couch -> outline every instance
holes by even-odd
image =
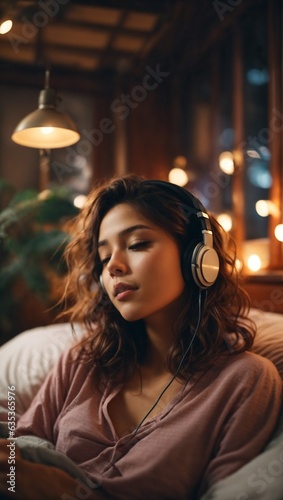
[[[84,329],[76,324],[73,332],[70,324],[65,323],[35,328],[22,333],[2,346],[0,350],[0,421],[7,422],[7,391],[10,386],[15,386],[15,415],[17,420],[20,416],[29,406],[34,396],[48,373],[63,351],[83,337]],[[229,477],[215,484],[200,500],[283,500],[283,410],[281,417],[271,439],[261,454]],[[249,316],[256,323],[257,333],[253,348],[254,352],[271,360],[277,368],[283,381],[283,315],[274,313],[251,309]]]

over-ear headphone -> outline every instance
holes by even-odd
[[[187,283],[190,283],[192,277],[197,286],[202,289],[206,289],[214,284],[217,278],[219,271],[219,258],[217,253],[213,246],[213,234],[210,219],[205,209],[199,200],[193,195],[185,189],[169,182],[158,180],[146,180],[145,183],[163,189],[172,194],[180,201],[182,209],[186,217],[187,221],[189,227],[193,228],[195,224],[200,225],[201,229],[201,241],[196,241],[195,235],[192,241],[190,241],[183,251],[181,265],[184,278]]]

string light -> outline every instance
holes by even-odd
[[[283,242],[283,224],[278,224],[275,229],[274,232],[275,236],[278,241]]]
[[[226,151],[222,153],[221,153],[219,157],[219,165],[221,170],[228,175],[232,175],[234,173],[235,167],[234,162],[234,158],[233,153],[229,152],[230,151]]]
[[[248,268],[252,271],[258,271],[261,267],[261,261],[260,257],[256,254],[253,254],[249,256],[247,263]]]
[[[73,201],[74,206],[80,209],[85,205],[86,199],[87,198],[86,196],[81,194],[76,196]]]
[[[13,25],[13,23],[11,19],[7,19],[1,23],[0,24],[0,34],[2,35],[8,33],[11,29]]]
[[[188,182],[189,178],[187,173],[183,170],[180,168],[174,168],[170,170],[168,178],[170,182],[179,186],[185,186]]]
[[[222,213],[217,216],[217,220],[218,222],[226,232],[229,232],[231,230],[232,226],[232,219],[230,215],[226,213]]]
[[[256,212],[262,217],[266,217],[270,215],[278,215],[279,211],[278,207],[270,200],[258,200],[255,205]]]

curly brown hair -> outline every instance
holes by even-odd
[[[71,322],[83,322],[89,335],[81,344],[83,358],[94,363],[97,369],[98,376],[105,375],[113,381],[124,380],[145,358],[147,350],[147,336],[143,320],[128,322],[118,312],[100,286],[99,280],[102,268],[98,253],[98,239],[101,222],[109,210],[119,204],[124,203],[130,204],[139,214],[164,230],[176,241],[181,253],[192,239],[194,245],[202,241],[201,227],[197,217],[188,225],[188,219],[176,194],[140,177],[132,175],[114,179],[94,190],[89,194],[87,203],[76,220],[74,235],[66,250],[66,256],[69,268],[68,280],[64,297],[69,305],[67,312]],[[189,299],[174,326],[175,338],[167,357],[167,368],[174,375],[186,350],[188,351],[177,377],[184,380],[194,372],[206,369],[214,363],[225,353],[239,353],[251,348],[254,336],[254,324],[246,318],[250,306],[248,296],[240,287],[236,264],[235,243],[210,214],[210,220],[213,233],[213,245],[219,257],[219,273],[215,283],[204,292],[206,297],[197,334],[189,349],[188,348],[198,321],[200,290],[191,277],[186,286]]]

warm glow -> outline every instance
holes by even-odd
[[[76,124],[68,114],[61,112],[56,109],[56,105],[58,101],[55,90],[49,88],[49,72],[47,69],[45,80],[45,88],[40,92],[38,104],[38,108],[24,117],[17,125],[11,137],[13,141],[22,146],[40,149],[46,149],[63,148],[72,145],[79,141],[80,137]]]
[[[0,34],[4,34],[8,33],[11,29],[13,24],[12,20],[8,19],[0,24]]]
[[[85,205],[86,199],[87,197],[84,195],[78,195],[74,198],[73,202],[74,206],[80,209]]]
[[[179,168],[173,168],[169,173],[169,174],[168,178],[171,183],[181,186],[185,186],[188,182],[189,179],[187,173],[183,170]]]
[[[243,265],[243,263],[238,257],[235,262],[235,266],[238,272],[242,271]]]
[[[222,227],[227,232],[231,230],[232,226],[232,219],[230,215],[226,213],[222,213],[217,216],[217,220],[218,222]]]
[[[52,133],[54,129],[53,127],[41,127],[40,130],[42,134],[47,135]]]
[[[261,261],[260,257],[256,254],[252,254],[248,259],[247,264],[248,268],[252,271],[258,271],[261,267]]]
[[[270,214],[269,201],[267,200],[258,200],[255,205],[256,211],[261,217],[265,217],[269,215]]]
[[[219,165],[221,170],[228,175],[232,175],[234,172],[234,158],[232,153],[228,151],[224,151],[226,152],[221,153],[219,157]]]
[[[75,143],[80,139],[79,133],[74,130],[66,129],[55,127],[32,127],[34,128],[29,128],[15,131],[12,136],[12,140],[18,144],[23,146],[37,148],[42,149],[46,149],[61,148],[66,147]],[[42,129],[46,129],[46,133],[42,133]]]
[[[283,224],[278,224],[280,225],[277,225],[274,231],[274,232],[276,239],[280,241],[281,242],[283,242]]]
[[[187,167],[187,158],[185,156],[179,155],[174,158],[173,163],[174,167],[184,169]]]
[[[258,200],[255,205],[256,211],[261,217],[266,217],[269,215],[278,215],[278,209],[274,203],[270,200]]]

